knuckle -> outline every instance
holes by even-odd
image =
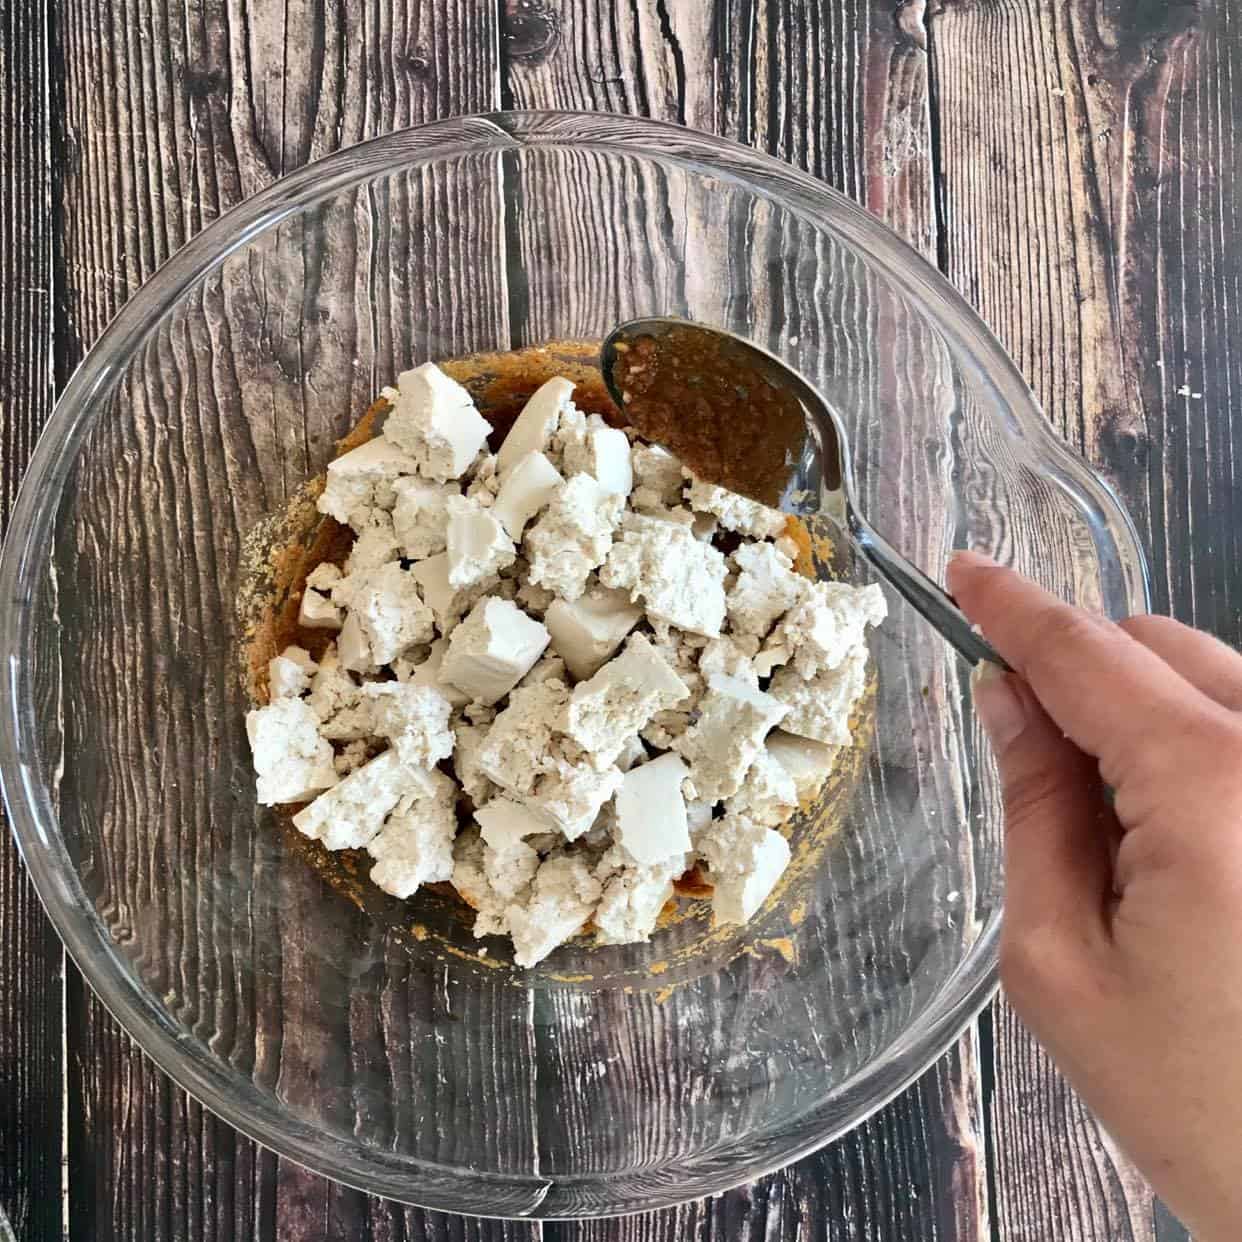
[[[1052,812],[1058,796],[1059,784],[1056,774],[1044,771],[1032,771],[1006,775],[1003,784],[1003,799],[1006,824],[1010,828],[1035,821]]]

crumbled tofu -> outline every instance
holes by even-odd
[[[732,555],[739,572],[727,595],[727,605],[730,624],[734,632],[765,637],[779,617],[796,604],[802,596],[806,580],[791,571],[792,562],[771,543],[756,543],[742,546]]]
[[[711,638],[719,634],[725,615],[725,590],[726,564],[724,556],[711,545],[696,540],[688,528],[652,517],[632,514],[626,517],[621,534],[609,553],[599,578],[607,586],[627,589],[633,602],[644,602],[649,617]]]
[[[620,519],[624,503],[621,497],[605,491],[595,479],[585,474],[578,474],[558,486],[545,511],[526,535],[525,546],[530,565],[531,583],[545,586],[563,599],[574,600],[583,594],[590,573],[604,562],[612,545],[613,531]]]
[[[572,762],[554,755],[546,762],[544,774],[539,777],[527,806],[548,825],[558,829],[568,841],[575,840],[590,828],[604,804],[616,794],[623,781],[623,773],[613,765],[601,771],[585,762]]]
[[[454,863],[452,883],[462,897],[476,912],[474,934],[476,938],[508,933],[506,912],[510,906],[524,904],[529,900],[532,882],[540,865],[540,855],[522,841],[501,852],[485,845],[477,829],[470,828],[461,833],[454,845]]]
[[[373,759],[318,797],[294,817],[293,823],[304,835],[320,841],[330,850],[365,848],[381,829],[387,817],[404,797],[416,799],[434,793],[430,772],[403,764],[395,750],[388,750]]]
[[[434,687],[398,682],[370,683],[363,687],[363,694],[371,700],[375,732],[390,742],[402,761],[407,765],[431,768],[453,753],[454,735],[448,724],[452,709],[448,700]]]
[[[310,694],[306,701],[316,714],[321,736],[332,741],[351,742],[368,738],[375,734],[371,703],[364,698],[361,688],[342,666],[336,648],[330,646],[321,659],[318,670],[312,678]]]
[[[449,585],[456,589],[467,589],[498,575],[500,570],[514,564],[516,552],[512,541],[491,511],[480,506],[477,501],[463,496],[448,499],[447,553]]]
[[[318,665],[303,647],[291,645],[269,662],[269,691],[271,699],[301,696],[310,690],[311,678],[318,669]]]
[[[501,486],[492,509],[493,515],[500,521],[511,540],[519,541],[528,522],[551,500],[560,484],[564,481],[561,474],[542,452],[530,452],[514,465]]]
[[[510,905],[505,914],[514,946],[516,964],[525,967],[534,966],[553,950],[579,932],[593,913],[601,894],[601,886],[582,857],[571,855],[554,855],[543,861],[535,875],[529,903]]]
[[[674,895],[674,881],[687,869],[685,856],[676,857],[654,866],[639,866],[617,862],[610,856],[624,854],[614,847],[601,862],[596,873],[602,884],[602,894],[593,916],[598,944],[624,944],[645,942],[654,930],[663,908]]]
[[[512,691],[507,708],[497,716],[477,753],[477,769],[504,791],[523,799],[533,795],[537,779],[550,765],[550,754],[553,737],[563,730],[565,711],[570,695],[564,685],[553,680]]]
[[[440,484],[419,478],[402,478],[394,486],[396,498],[392,516],[395,539],[403,556],[417,561],[445,551],[447,545],[448,501],[460,494],[456,485],[451,483]]]
[[[743,815],[764,826],[775,827],[787,819],[798,807],[798,793],[792,776],[766,746],[757,753],[740,789],[725,802],[725,814]]]
[[[674,748],[689,762],[691,782],[697,798],[715,801],[736,793],[760,750],[767,734],[787,714],[788,706],[743,681],[719,674],[708,677],[708,691],[699,704],[699,718],[674,744]]]
[[[526,838],[547,833],[548,823],[534,814],[518,801],[501,796],[476,809],[474,817],[484,843],[500,853]]]
[[[333,786],[337,780],[331,744],[319,735],[319,718],[311,706],[301,698],[287,697],[247,713],[246,723],[257,779],[257,801],[263,805],[302,802]]]
[[[428,642],[435,636],[434,614],[421,598],[416,577],[397,562],[390,562],[368,573],[362,586],[351,593],[351,604],[339,642],[342,664],[355,671],[367,672],[376,666],[389,663],[414,644]],[[355,622],[361,641],[361,648],[357,654],[346,652],[347,634],[351,635]]]
[[[370,872],[370,879],[383,891],[402,899],[411,897],[422,884],[450,881],[454,870],[453,844],[457,829],[456,805],[457,785],[451,778],[438,771],[429,774],[430,790],[413,799],[408,807],[399,806],[388,818],[380,832],[370,840],[366,849],[377,862]]]
[[[490,728],[490,724],[473,724],[459,719],[454,721],[455,746],[453,754],[453,769],[463,791],[476,807],[482,806],[492,798],[495,792],[495,785],[480,768],[478,762],[480,750]]]
[[[642,610],[632,604],[624,591],[595,587],[573,601],[557,599],[549,605],[545,618],[553,649],[563,658],[572,676],[577,680],[589,678],[610,658],[642,617]]]
[[[392,509],[395,499],[394,484],[399,477],[415,474],[417,467],[416,461],[388,440],[381,437],[372,440],[332,461],[327,468],[325,487],[317,502],[317,510],[360,532],[370,525],[382,514]]]
[[[881,588],[876,583],[861,588],[838,582],[812,582],[802,579],[802,598],[784,617],[771,636],[770,646],[788,651],[794,667],[803,678],[812,678],[825,671],[838,667],[850,652],[864,645],[866,626],[879,624],[887,614],[887,605]]]
[[[781,721],[783,729],[790,733],[834,746],[847,746],[851,739],[850,716],[865,688],[867,655],[866,647],[855,647],[839,665],[808,680],[804,678],[791,666],[782,667],[774,673],[769,689],[769,695],[787,706],[789,712]]]
[[[782,513],[720,487],[692,478],[687,493],[688,501],[694,510],[715,515],[726,529],[757,539],[774,538],[783,534],[787,521]]]
[[[435,623],[442,634],[447,635],[469,609],[498,586],[498,579],[490,577],[467,588],[456,588],[449,584],[449,564],[447,552],[434,555],[412,565],[409,571],[418,584],[424,601],[432,611]]]
[[[819,793],[834,767],[839,748],[776,729],[766,739],[766,751],[785,768],[793,781],[797,800],[804,801],[813,798]]]
[[[690,771],[678,756],[670,753],[633,768],[624,775],[616,797],[617,839],[640,866],[651,866],[685,854],[691,849],[682,783]]]
[[[622,652],[606,664],[591,678],[575,687],[567,710],[564,731],[588,753],[594,766],[601,770],[612,766],[633,735],[641,730],[656,712],[674,706],[687,696],[688,688],[644,635],[632,635]]]
[[[607,425],[599,415],[591,415],[581,426],[566,430],[559,439],[564,473],[569,476],[583,472],[595,478],[604,490],[627,498],[633,487],[633,474],[629,441],[624,432]]]
[[[530,669],[548,645],[550,635],[543,624],[528,617],[515,604],[493,596],[478,603],[466,619],[450,633],[448,650],[441,669],[441,676],[478,702],[492,704],[505,696]]]
[[[712,900],[714,922],[718,925],[743,924],[752,917],[771,893],[788,865],[791,855],[789,844],[780,833],[741,815],[725,815],[699,841],[699,851],[708,865],[714,889]]]
[[[356,538],[347,556],[344,567],[345,577],[332,588],[333,603],[346,606],[351,601],[353,592],[369,573],[385,564],[399,559],[400,552],[393,529],[391,516],[387,513],[381,513],[375,522],[362,530]]]
[[[429,363],[402,375],[380,437],[331,464],[319,507],[356,532],[343,568],[325,562],[309,573],[299,605],[300,624],[336,632],[317,664],[303,648],[287,647],[268,666],[269,705],[248,715],[261,802],[307,801],[294,823],[330,849],[367,848],[372,882],[401,901],[446,878],[476,911],[474,935],[509,935],[518,964],[531,966],[587,925],[603,945],[647,940],[688,866],[710,869],[717,924],[745,921],[768,897],[789,859],[789,846],[775,827],[824,786],[866,681],[865,630],[884,616],[879,589],[806,581],[792,570],[799,550],[781,514],[693,479],[674,456],[575,408],[571,381],[555,378],[534,394],[494,456],[486,448],[487,427],[465,389]],[[459,801],[475,822],[459,832]]]
[[[498,469],[502,484],[510,471],[529,454],[544,451],[556,428],[562,411],[572,407],[571,398],[574,388],[573,382],[557,376],[545,382],[529,399],[501,445],[498,455]]]
[[[399,375],[397,396],[382,430],[385,438],[406,452],[417,464],[418,471],[426,478],[441,482],[459,478],[479,454],[490,432],[490,426],[478,412],[468,391],[431,362]]]
[[[314,569],[308,577],[299,608],[298,624],[304,628],[340,630],[343,619],[343,610],[329,598],[331,591],[342,579],[342,572],[336,565],[326,562]]]
[[[681,502],[685,479],[681,461],[662,446],[635,443],[630,451],[635,488],[632,499],[635,508],[673,508]]]

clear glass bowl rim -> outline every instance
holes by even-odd
[[[1025,382],[994,336],[945,278],[875,216],[807,173],[729,140],[670,124],[602,113],[521,111],[463,116],[404,129],[336,152],[273,183],[213,221],[164,263],[118,312],[72,376],[40,437],[13,510],[0,564],[0,590],[9,604],[0,615],[0,778],[14,837],[45,909],[79,970],[111,1014],[159,1068],[212,1112],[280,1155],[359,1190],[430,1208],[485,1216],[559,1218],[615,1215],[673,1205],[738,1186],[799,1159],[860,1124],[919,1077],[974,1019],[995,992],[1000,909],[993,910],[968,955],[917,1019],[888,1050],[839,1087],[835,1099],[776,1126],[645,1175],[642,1171],[555,1179],[588,1208],[557,1212],[554,1184],[536,1175],[508,1175],[413,1161],[378,1149],[329,1143],[320,1131],[277,1109],[204,1056],[164,1012],[115,948],[79,884],[34,756],[36,724],[25,671],[33,666],[34,605],[46,547],[66,480],[90,429],[132,357],[187,291],[233,253],[284,219],[359,182],[472,150],[547,147],[588,148],[673,162],[693,171],[732,180],[852,242],[980,369],[1008,409],[1010,433],[1028,442],[1045,475],[1083,507],[1099,515],[1118,545],[1100,552],[1119,574],[1104,602],[1108,612],[1146,610],[1151,596],[1146,562],[1132,520],[1107,484],[1053,434]]]

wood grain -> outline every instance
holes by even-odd
[[[7,6],[0,19],[0,159],[0,305],[5,309],[0,317],[0,519],[7,520],[23,472],[52,401],[53,242],[47,5],[37,0]],[[0,1205],[21,1242],[58,1236],[61,1228],[62,1074],[62,975],[65,957],[26,875],[6,826],[0,846],[0,981],[0,1178]]]
[[[1014,3],[1001,7],[945,2],[934,7],[931,22],[948,271],[1013,354],[1057,429],[1117,484],[1153,556],[1155,606],[1237,643],[1240,638],[1233,448],[1239,427],[1237,253],[1227,242],[1237,224],[1236,158],[1242,30],[1230,6]],[[1018,1239],[1114,1237],[1146,1241],[1184,1236],[1064,1084],[1009,1009],[995,1009],[995,1054],[986,1096],[1001,1236]]]

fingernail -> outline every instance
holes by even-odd
[[[962,549],[952,552],[947,563],[946,576],[951,590],[955,590],[954,583],[957,573],[996,565],[992,559],[976,551]]]
[[[976,711],[995,748],[999,751],[1009,746],[1025,729],[1028,717],[1025,697],[1018,691],[1013,678],[997,665],[987,661],[979,661],[971,675],[972,695]]]

